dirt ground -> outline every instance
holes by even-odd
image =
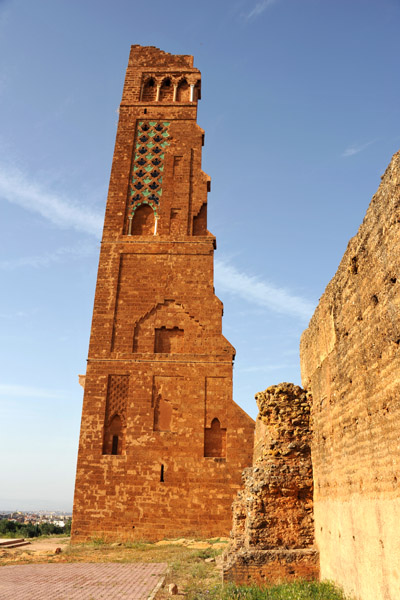
[[[61,549],[65,549],[70,543],[70,537],[56,537],[54,538],[41,538],[37,539],[33,538],[29,541],[31,542],[29,546],[25,546],[25,550],[29,550],[35,552],[47,551],[51,551],[55,552],[56,548],[60,547]],[[23,549],[24,547],[20,548]]]
[[[30,542],[30,544],[15,548],[0,547],[0,565],[18,563],[43,562],[40,560],[36,560],[42,557],[59,556],[56,552],[56,548],[60,548],[62,553],[70,544],[70,537],[49,537],[47,538],[41,538],[37,539],[33,538],[24,540]]]

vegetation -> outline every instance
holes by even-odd
[[[169,600],[171,597],[168,590],[168,585],[174,582],[178,586],[180,597],[184,596],[188,600],[351,600],[332,584],[327,582],[298,582],[262,588],[250,586],[221,585],[221,572],[218,567],[219,557],[227,543],[216,540],[173,540],[157,543],[142,541],[115,542],[96,537],[88,543],[70,545],[68,538],[42,538],[21,549],[0,551],[0,566],[8,564],[98,562],[130,563],[139,562],[143,563],[158,562],[167,563],[168,569],[164,587],[157,592],[156,600]],[[61,546],[61,552],[55,553],[56,546]]]
[[[33,524],[31,523],[20,523],[14,520],[2,519],[0,521],[0,537],[7,538],[32,538],[46,535],[57,535],[64,534],[69,535],[71,528],[71,520],[67,521],[66,525],[63,527],[50,523]]]
[[[268,587],[261,588],[254,586],[236,586],[231,584],[225,586],[219,585],[209,590],[190,590],[187,596],[188,600],[346,600],[346,596],[330,582],[316,582],[298,581],[298,582],[275,585]]]

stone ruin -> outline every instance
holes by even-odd
[[[318,554],[314,546],[313,497],[313,481],[310,443],[311,439],[310,422],[310,411],[311,399],[303,389],[291,383],[280,383],[256,395],[259,412],[256,423],[253,465],[243,471],[244,489],[239,492],[233,508],[232,544],[223,559],[223,580],[239,583],[265,583],[272,581],[319,577]]]

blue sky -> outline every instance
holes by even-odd
[[[255,393],[283,380],[300,383],[298,340],[329,280],[333,276],[350,237],[355,234],[392,154],[400,148],[399,0],[201,0],[154,0],[149,4],[132,0],[0,0],[0,146],[1,324],[0,435],[1,476],[0,509],[71,509],[82,400],[77,374],[85,372],[100,239],[123,82],[131,44],[153,45],[172,53],[194,55],[195,66],[202,71],[202,97],[197,120],[206,133],[202,168],[213,178],[209,202],[209,228],[217,237],[215,288],[225,307],[224,333],[237,350],[234,372],[234,399],[255,418]]]

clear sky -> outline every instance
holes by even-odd
[[[234,399],[255,418],[255,393],[283,380],[300,383],[298,348],[300,338],[326,285],[333,276],[350,237],[355,234],[392,154],[400,148],[399,0],[151,0],[0,0],[0,228],[1,242],[0,483],[0,509],[71,509],[82,401],[77,375],[85,372],[101,232],[123,82],[131,44],[153,45],[172,53],[194,55],[195,66],[202,71],[202,97],[197,120],[206,133],[202,168],[213,178],[209,202],[209,230],[217,236],[215,288],[225,307],[224,333],[237,350],[234,372]]]

